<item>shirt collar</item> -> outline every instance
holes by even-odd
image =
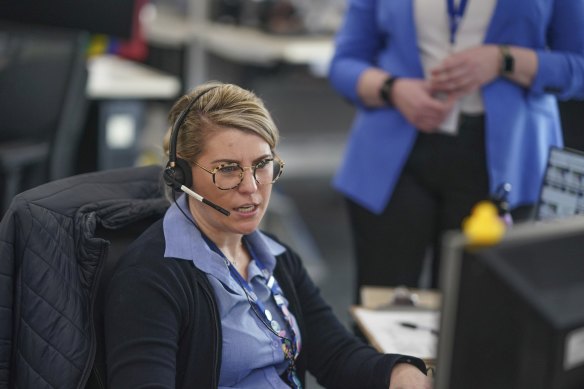
[[[188,208],[187,195],[181,195],[169,208],[164,216],[163,227],[166,245],[165,250],[165,258],[171,258],[194,261],[195,266],[206,273],[216,275],[224,274],[230,276],[223,258],[208,247],[201,234]],[[265,267],[272,273],[276,264],[275,257],[285,252],[286,248],[257,229],[246,237],[257,259],[261,260]],[[250,276],[256,275],[252,266]]]

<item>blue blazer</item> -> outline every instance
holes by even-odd
[[[502,182],[512,183],[509,201],[513,207],[533,203],[537,199],[550,145],[563,146],[557,99],[584,98],[584,0],[499,0],[497,4],[484,39],[484,43],[516,45],[535,49],[538,60],[538,69],[530,89],[525,89],[501,77],[481,88],[485,107],[486,121],[486,148],[491,192]],[[418,132],[397,110],[389,108],[374,109],[363,106],[356,93],[357,82],[362,72],[371,66],[380,67],[397,76],[423,78],[423,71],[417,47],[412,0],[349,0],[346,18],[336,37],[336,48],[329,72],[329,78],[334,88],[357,106],[357,114],[350,133],[344,158],[334,178],[333,186],[345,195],[373,212],[380,213],[386,207],[398,178],[415,141]]]

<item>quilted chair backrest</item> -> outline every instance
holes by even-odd
[[[160,166],[117,169],[74,176],[44,184],[16,196],[0,224],[0,388],[40,389],[45,388],[105,388],[102,355],[97,355],[103,349],[99,315],[102,283],[125,245],[154,220],[162,217],[169,204],[164,195]]]

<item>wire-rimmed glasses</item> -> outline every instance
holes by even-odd
[[[212,175],[213,183],[221,190],[228,190],[233,189],[239,186],[243,180],[245,170],[250,170],[256,182],[262,185],[275,183],[282,174],[285,163],[278,157],[271,157],[262,160],[251,166],[243,167],[238,163],[234,162],[229,162],[223,163],[216,167],[210,170],[194,162],[195,165]]]

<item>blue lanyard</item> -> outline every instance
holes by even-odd
[[[288,324],[290,336],[286,337],[282,334],[279,324],[273,317],[271,313],[257,297],[251,286],[241,275],[233,265],[225,256],[213,241],[212,241],[201,232],[201,235],[209,247],[224,259],[228,267],[231,276],[243,289],[253,309],[258,313],[262,315],[264,324],[268,323],[274,333],[280,338],[284,355],[289,364],[287,371],[287,377],[290,385],[296,389],[301,389],[302,385],[296,371],[295,360],[298,357],[300,348],[299,339],[296,335],[294,329],[293,320],[286,306],[283,293],[276,279],[270,274],[266,283],[282,315]],[[256,264],[263,274],[267,276],[269,272],[265,266],[254,253],[251,247],[245,239],[245,244]]]
[[[447,7],[449,19],[450,35],[450,43],[454,45],[456,38],[456,34],[461,20],[464,14],[467,4],[467,0],[461,0],[457,8],[454,3],[455,0],[447,0]]]

